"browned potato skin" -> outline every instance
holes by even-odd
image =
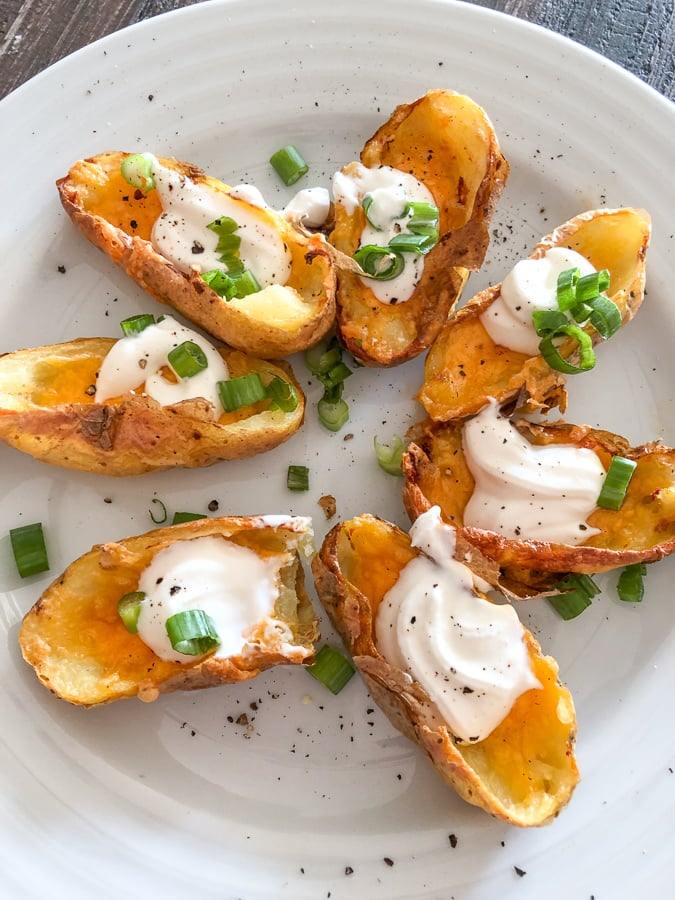
[[[248,680],[273,665],[311,662],[314,641],[318,638],[318,622],[304,587],[304,575],[299,555],[312,539],[302,519],[274,526],[265,523],[261,517],[225,517],[199,520],[96,546],[73,563],[45,591],[24,619],[18,636],[24,659],[33,667],[40,681],[55,695],[73,704],[91,706],[137,696],[147,702],[166,692],[197,689]],[[117,612],[118,599],[137,588],[141,571],[148,566],[155,554],[177,541],[189,540],[213,534],[265,556],[281,555],[283,562],[280,579],[285,600],[283,607],[278,603],[276,613],[292,630],[295,646],[285,653],[280,645],[255,644],[249,654],[227,658],[204,657],[181,664],[161,660],[138,636],[127,631]]]
[[[55,345],[17,351],[0,356],[0,440],[44,462],[79,470],[113,476],[129,476],[176,467],[205,467],[222,460],[242,459],[273,449],[293,435],[303,425],[305,398],[287,363],[272,364],[227,348],[219,349],[233,377],[257,370],[265,384],[276,374],[294,385],[298,398],[298,407],[289,413],[271,409],[267,400],[215,420],[213,408],[206,400],[187,401],[163,408],[146,395],[128,395],[97,404],[88,393],[102,361],[116,340],[108,338],[85,338]]]
[[[566,406],[565,375],[552,369],[541,356],[530,357],[494,343],[479,319],[499,295],[501,288],[499,284],[477,294],[449,320],[430,348],[425,364],[424,384],[417,397],[431,418],[437,421],[449,421],[476,414],[492,396],[503,406],[508,405],[522,413],[558,407],[563,413]],[[552,247],[567,247],[583,254],[597,270],[607,268],[610,273],[610,285],[607,295],[619,306],[624,324],[632,318],[643,300],[645,281],[645,260],[651,232],[651,221],[648,213],[640,208],[591,210],[573,218],[542,239],[530,254],[530,258],[540,258]],[[596,342],[600,337],[590,326],[586,326]],[[563,356],[569,351],[563,346]]]
[[[433,90],[410,104],[401,105],[365,144],[360,161],[369,168],[385,165],[409,172],[429,188],[439,208],[441,241],[426,255],[422,279],[409,300],[398,305],[381,304],[355,273],[338,271],[338,334],[350,353],[365,365],[381,367],[395,366],[422,353],[432,343],[459,298],[470,271],[480,268],[489,242],[488,224],[508,178],[509,165],[501,152],[495,132],[485,112],[467,97],[451,91]],[[362,209],[349,216],[337,205],[335,226],[328,240],[349,257],[356,251],[365,222]]]
[[[311,565],[318,594],[373,696],[396,728],[421,747],[444,780],[465,800],[516,826],[535,826],[549,823],[567,803],[579,778],[573,750],[576,730],[575,711],[569,691],[558,682],[558,666],[552,658],[544,656],[531,633],[524,633],[534,672],[544,688],[526,692],[517,700],[507,717],[484,741],[469,745],[455,739],[422,686],[382,659],[375,644],[374,623],[380,601],[397,580],[402,569],[417,553],[406,534],[391,524],[370,515],[362,515],[333,527]]]
[[[144,195],[127,184],[120,174],[120,164],[129,153],[111,151],[75,163],[67,175],[56,182],[63,207],[77,228],[156,300],[171,306],[215,337],[232,347],[268,359],[280,359],[313,345],[332,328],[335,318],[335,273],[322,236],[303,236],[273,210],[267,213],[291,251],[293,260],[288,286],[293,287],[307,305],[306,319],[298,328],[287,330],[249,315],[228,302],[209,287],[197,273],[185,274],[154,250],[150,241],[153,223],[161,213],[161,206],[154,190]],[[229,188],[191,164],[161,157],[162,164],[175,169],[196,182],[207,184],[215,190],[227,193]]]
[[[439,505],[444,519],[454,525],[465,539],[504,569],[506,585],[518,592],[518,584],[545,587],[555,579],[538,578],[543,573],[600,573],[635,563],[656,561],[675,551],[675,450],[656,443],[633,447],[622,437],[605,431],[560,422],[548,425],[538,425],[522,421],[516,425],[527,441],[539,445],[557,443],[571,444],[593,450],[607,469],[613,455],[619,455],[635,461],[637,465],[620,511],[596,508],[588,520],[589,525],[601,531],[579,546],[536,540],[509,540],[498,533],[464,525],[463,513],[475,486],[463,453],[461,423],[426,424],[426,428],[420,428],[403,459],[404,485],[404,503],[411,520],[432,506]]]

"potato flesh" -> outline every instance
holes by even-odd
[[[449,421],[476,414],[492,396],[502,405],[514,401],[522,412],[558,406],[563,412],[566,404],[565,379],[562,374],[550,368],[541,356],[530,357],[494,343],[478,318],[499,295],[500,284],[478,294],[444,327],[430,348],[425,364],[424,383],[417,397],[434,421]],[[541,241],[532,252],[531,258],[539,258],[553,246],[569,247],[587,258],[597,270],[607,268],[611,274],[608,295],[620,309],[624,324],[634,315],[644,296],[645,256],[650,236],[650,218],[644,210],[626,209],[590,211],[570,220]],[[572,344],[561,345],[563,357],[572,350]]]
[[[297,647],[310,648],[317,634],[316,619],[304,591],[296,551],[308,537],[307,533],[258,527],[243,520],[225,519],[202,520],[162,529],[114,544],[97,546],[74,562],[43,594],[21,623],[20,642],[24,656],[43,682],[60,697],[76,704],[91,705],[142,694],[151,698],[160,690],[208,686],[205,682],[235,681],[249,679],[271,664],[299,661],[281,658],[278,650],[262,647],[230,662],[191,660],[179,664],[160,659],[137,635],[129,634],[116,611],[120,597],[137,589],[141,572],[148,566],[155,554],[177,539],[188,540],[208,534],[220,535],[265,557],[276,557],[280,564],[280,597],[275,612],[291,627]]]
[[[521,427],[525,437],[534,444],[568,443],[594,450],[607,470],[613,455],[622,455],[637,462],[620,511],[597,508],[588,519],[589,525],[601,531],[575,547],[545,542],[508,541],[485,543],[490,533],[475,529],[466,538],[477,543],[484,553],[506,566],[521,566],[556,572],[577,571],[591,574],[639,561],[638,556],[648,562],[658,559],[675,549],[675,519],[673,515],[673,493],[675,489],[675,450],[656,444],[632,449],[622,437],[588,428],[559,424],[548,426]],[[415,500],[415,488],[423,497],[425,506],[439,505],[446,520],[461,528],[465,526],[464,511],[473,492],[475,483],[463,452],[461,423],[430,423],[424,434],[415,438],[426,458],[405,465],[407,506],[413,518],[421,512],[420,503]]]
[[[387,686],[383,683],[369,683],[384,700],[385,712],[399,711],[391,717],[393,723],[407,734],[418,739],[444,778],[455,787],[464,798],[517,825],[541,825],[557,814],[569,798],[579,777],[572,749],[575,731],[574,707],[569,693],[558,681],[558,669],[554,660],[543,656],[535,640],[527,633],[526,638],[531,663],[543,689],[527,691],[519,697],[506,717],[486,739],[475,744],[454,743],[446,727],[430,724],[423,710],[409,707],[410,722],[399,720],[400,705],[387,702]],[[361,516],[336,528],[334,555],[328,538],[320,552],[315,575],[319,595],[358,665],[362,657],[379,657],[374,640],[374,623],[382,598],[396,582],[403,567],[417,555],[406,534],[388,523],[370,516]],[[324,564],[339,575],[333,597],[325,587],[329,582],[316,575]]]

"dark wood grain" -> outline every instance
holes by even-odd
[[[670,99],[675,99],[675,14],[672,0],[476,0],[477,5],[501,11],[546,27],[594,49],[633,73]],[[91,42],[122,27],[176,8],[191,5],[199,0],[107,0],[97,3],[86,0],[0,0],[0,98],[52,63]]]

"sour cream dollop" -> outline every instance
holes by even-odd
[[[475,480],[475,488],[464,512],[464,525],[500,532],[509,539],[532,539],[578,545],[599,532],[590,526],[586,521],[595,508],[606,473],[600,459],[592,450],[564,444],[535,445],[529,443],[507,418],[500,416],[497,401],[492,401],[464,425],[462,440],[467,464]]]
[[[501,286],[500,294],[480,318],[481,323],[495,343],[512,350],[534,356],[539,353],[540,338],[535,331],[532,321],[532,315],[535,310],[558,309],[557,296],[557,280],[560,273],[571,268],[579,268],[581,277],[594,273],[595,269],[586,258],[575,251],[560,246],[547,251],[542,258],[520,260],[505,278]]]
[[[179,662],[194,662],[194,657],[179,653],[173,649],[166,630],[166,622],[169,617],[182,611],[200,609],[213,620],[220,642],[213,655],[220,657],[239,656],[264,633],[275,630],[285,647],[293,643],[292,633],[286,624],[273,616],[278,590],[279,557],[262,558],[252,550],[216,536],[206,536],[171,544],[156,554],[139,579],[138,590],[145,594],[138,621],[138,635],[161,659]]]
[[[425,185],[408,173],[386,166],[368,168],[359,163],[349,165],[349,173],[340,170],[333,176],[333,195],[335,203],[342,205],[349,216],[361,205],[366,194],[372,195],[373,201],[369,211],[369,216],[377,227],[367,223],[360,237],[359,248],[368,245],[387,246],[391,238],[405,230],[406,218],[402,215],[407,202],[422,202],[435,204],[434,197]],[[397,277],[384,281],[362,277],[362,282],[369,287],[377,299],[384,304],[393,304],[407,301],[413,293],[422,276],[424,265],[424,255],[405,252],[403,256],[405,264],[403,270]]]
[[[474,592],[474,575],[466,566],[454,559],[455,530],[441,521],[439,507],[434,507],[417,519],[410,531],[412,544],[424,552],[405,566],[396,583],[384,597],[378,609],[375,626],[377,648],[389,663],[408,673],[425,688],[455,736],[466,742],[482,741],[503,721],[519,696],[529,690],[542,687],[532,670],[523,628],[512,605],[492,603]]]
[[[162,207],[162,212],[155,222],[152,231],[152,243],[155,250],[184,272],[196,269],[200,273],[225,267],[220,255],[217,251],[218,235],[206,226],[223,217],[231,217],[238,225],[236,233],[241,239],[239,256],[243,265],[251,271],[262,288],[275,284],[286,284],[291,272],[291,255],[284,242],[265,210],[266,205],[259,191],[248,186],[240,185],[234,195],[211,188],[208,184],[195,182],[183,174],[163,165],[154,157],[150,156],[152,174]]]
[[[141,384],[143,392],[163,406],[174,404],[187,399],[203,398],[212,403],[218,416],[224,412],[217,386],[217,382],[229,379],[228,368],[220,353],[200,334],[180,324],[170,316],[166,316],[159,322],[148,326],[142,332],[124,337],[116,342],[103,360],[97,379],[95,401],[102,404],[105,400],[134,391]],[[189,378],[177,378],[176,382],[167,380],[162,373],[162,368],[169,367],[168,356],[170,351],[186,341],[191,341],[197,344],[206,356],[207,367]]]

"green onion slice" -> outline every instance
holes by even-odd
[[[215,648],[221,643],[213,621],[209,615],[203,610],[186,610],[175,614],[167,619],[165,626],[173,649],[182,654],[192,656],[199,656]]]
[[[237,298],[241,298],[261,290],[261,286],[251,271],[245,268],[233,269],[227,272],[217,269],[210,270],[201,274],[202,279],[219,295],[228,301]],[[234,259],[233,263],[239,264],[238,260]]]
[[[155,317],[150,314],[139,314],[125,319],[120,322],[120,326],[122,331],[125,336],[129,336],[139,334],[152,324],[155,324]]]
[[[183,511],[179,511],[174,513],[172,521],[172,525],[180,524],[192,521],[200,520],[206,518],[205,514]]]
[[[258,372],[252,372],[239,377],[218,382],[217,386],[222,404],[226,412],[231,412],[254,403],[267,397],[266,390]]]
[[[563,619],[570,620],[581,614],[591,603],[593,597],[600,593],[600,589],[590,576],[582,574],[571,573],[554,586],[562,592],[560,594],[546,598]]]
[[[608,269],[604,269],[579,278],[576,285],[576,298],[577,302],[586,302],[596,297],[609,287],[610,278]]]
[[[605,339],[609,338],[619,330],[622,324],[621,312],[616,304],[605,296],[601,295],[588,300],[585,305],[589,310],[589,318],[591,323],[598,333]]]
[[[576,291],[576,287],[580,274],[580,270],[576,267],[559,272],[557,282],[557,301],[559,310],[564,311],[571,308],[577,302]]]
[[[644,596],[644,583],[643,579],[646,574],[646,565],[643,563],[637,563],[625,567],[620,574],[617,583],[617,593],[621,601],[637,603],[642,601]]]
[[[182,343],[170,351],[167,356],[169,364],[177,376],[184,379],[192,377],[208,367],[208,361],[204,352],[200,346],[193,341],[188,340]]]
[[[324,396],[319,401],[317,405],[318,416],[321,423],[328,429],[335,432],[339,431],[349,419],[349,411],[347,403],[341,398],[334,401],[328,399]]]
[[[19,575],[23,578],[49,570],[49,563],[42,525],[40,522],[9,529],[10,541],[14,558]]]
[[[145,592],[137,591],[124,595],[118,602],[117,607],[117,611],[127,631],[133,634],[138,633],[138,621],[141,609],[146,596]]]
[[[400,253],[405,252],[415,253],[422,255],[428,253],[438,242],[439,237],[438,232],[435,228],[431,228],[428,232],[409,233],[405,232],[393,236],[388,245],[390,249]]]
[[[154,524],[162,524],[167,521],[168,516],[166,506],[162,500],[158,498],[153,498],[151,502],[154,504],[158,504],[161,510],[161,518],[155,518],[152,510],[149,510],[150,517]]]
[[[541,338],[555,331],[559,328],[569,323],[567,316],[559,310],[542,309],[544,310],[535,310],[532,314],[532,319],[535,331]]]
[[[613,456],[604,480],[597,502],[599,507],[616,511],[620,509],[625,499],[628,487],[637,465],[635,461],[619,456]]]
[[[326,374],[321,376],[320,379],[325,388],[328,390],[345,381],[349,376],[353,374],[351,369],[343,362],[340,362],[331,368]]]
[[[123,178],[133,187],[141,190],[145,193],[155,188],[155,181],[152,174],[153,158],[152,154],[149,153],[131,154],[124,158],[121,164],[121,173]]]
[[[366,275],[377,280],[390,280],[400,275],[404,268],[404,260],[400,253],[388,248],[375,245],[365,245],[355,252],[353,259],[359,264]]]
[[[318,653],[313,664],[306,667],[307,671],[333,693],[337,695],[345,686],[356,672],[354,667],[340,652],[325,644]]]
[[[385,444],[380,442],[376,435],[374,438],[374,448],[378,464],[384,471],[391,475],[402,476],[402,458],[404,450],[404,443],[400,437],[396,436],[391,444]]]
[[[325,374],[334,366],[341,362],[342,356],[342,351],[337,339],[334,337],[329,341],[324,340],[309,348],[305,352],[305,362],[311,373],[316,376]]]
[[[434,204],[423,201],[411,201],[407,203],[404,215],[408,216],[407,228],[414,233],[421,227],[432,226],[437,227],[439,220],[439,212],[438,207]]]
[[[553,332],[543,337],[539,345],[539,351],[551,368],[567,374],[575,374],[587,371],[594,367],[596,360],[591,337],[577,325],[569,324],[560,326]],[[554,343],[554,339],[565,335],[575,340],[579,348],[579,364],[575,365],[562,357]]]
[[[309,490],[309,470],[307,466],[299,465],[289,465],[287,472],[287,486],[289,490],[298,491],[305,491]]]
[[[290,186],[296,183],[309,169],[308,165],[296,147],[292,145],[287,145],[274,153],[270,158],[269,162],[286,186]]]
[[[266,390],[267,397],[273,401],[275,405],[284,412],[293,412],[297,407],[299,402],[297,394],[292,384],[275,375],[271,382],[267,385]]]

